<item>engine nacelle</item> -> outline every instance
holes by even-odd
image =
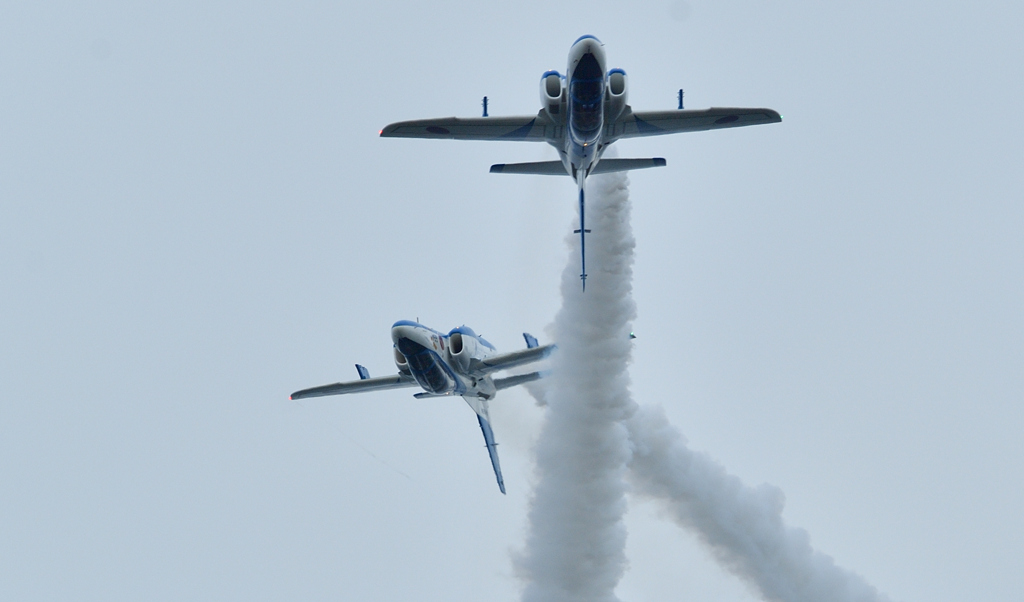
[[[465,373],[469,370],[472,359],[478,355],[478,344],[476,338],[472,336],[468,336],[456,331],[449,333],[449,355],[453,364],[461,371]]]
[[[411,376],[411,371],[407,359],[396,346],[394,349],[394,359],[397,367],[400,373]]]
[[[544,73],[541,78],[540,83],[540,93],[541,105],[544,111],[553,119],[557,122],[564,119],[565,88],[564,83],[564,79],[559,72],[552,70]]]
[[[606,123],[613,122],[620,117],[627,105],[628,82],[626,73],[624,70],[616,68],[609,71],[608,73],[605,103],[605,119]]]

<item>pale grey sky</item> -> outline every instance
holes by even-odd
[[[768,106],[785,115],[780,125],[619,142],[620,156],[665,156],[669,167],[632,174],[638,340],[631,373],[637,403],[660,403],[696,449],[709,453],[749,484],[771,482],[787,494],[787,523],[807,529],[815,546],[899,601],[1018,600],[1024,591],[1024,442],[1024,171],[1024,62],[1024,9],[1014,3],[813,3],[691,1],[632,4],[328,3],[237,4],[23,3],[6,7],[0,20],[0,549],[0,598],[41,600],[518,599],[509,553],[522,547],[531,477],[530,446],[542,416],[524,391],[504,391],[491,408],[509,495],[498,495],[474,417],[461,400],[413,400],[408,391],[289,404],[294,389],[355,377],[355,361],[379,375],[393,370],[388,329],[395,320],[416,318],[440,330],[467,323],[502,349],[520,346],[522,330],[542,336],[558,305],[558,277],[569,256],[562,239],[576,221],[572,181],[487,174],[489,164],[554,157],[544,145],[381,140],[376,132],[392,120],[476,114],[486,93],[494,115],[536,113],[541,72],[562,69],[570,43],[585,32],[602,38],[610,64],[629,72],[631,104],[638,109],[673,108],[677,88],[686,88],[687,106]],[[628,514],[630,569],[618,591],[624,601],[755,599],[651,503],[636,501]]]

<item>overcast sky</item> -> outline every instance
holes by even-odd
[[[610,65],[627,70],[634,110],[672,109],[684,87],[687,107],[768,106],[784,114],[783,124],[619,142],[620,157],[666,157],[668,167],[630,174],[636,248],[633,395],[639,404],[661,404],[695,449],[709,453],[749,484],[769,482],[786,492],[786,522],[807,529],[813,545],[899,601],[1019,600],[1024,591],[1024,168],[1024,11],[1018,3],[882,2],[837,3],[667,0],[643,3],[314,3],[21,3],[5,6],[0,26],[0,598],[15,600],[517,600],[519,588],[509,555],[523,546],[532,477],[531,445],[544,415],[523,390],[502,391],[491,411],[509,495],[499,495],[474,415],[461,399],[414,400],[408,390],[293,403],[286,398],[295,389],[354,378],[356,361],[378,376],[393,372],[389,328],[396,319],[417,319],[441,331],[466,323],[504,350],[521,346],[523,330],[549,342],[547,327],[559,305],[558,277],[569,256],[564,238],[576,223],[572,180],[487,174],[491,163],[554,159],[548,145],[379,139],[377,131],[393,120],[479,114],[481,96],[489,95],[491,115],[536,113],[541,72],[564,68],[570,43],[585,32],[602,38]],[[756,599],[652,503],[633,499],[628,515],[630,568],[618,592],[627,601]]]

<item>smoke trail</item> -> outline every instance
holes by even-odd
[[[626,568],[624,516],[628,475],[635,493],[663,500],[677,523],[696,533],[720,563],[769,602],[885,602],[889,599],[857,575],[839,568],[830,557],[814,550],[805,531],[788,527],[782,522],[783,494],[773,486],[748,487],[707,456],[690,451],[682,434],[670,425],[660,408],[637,409],[630,396],[627,368],[631,355],[630,324],[636,314],[632,296],[633,240],[626,178],[622,173],[590,178],[588,185],[588,224],[592,226],[588,249],[592,274],[585,294],[580,288],[578,237],[569,239],[573,249],[561,285],[563,304],[551,329],[560,351],[552,358],[552,376],[528,390],[548,409],[536,447],[537,483],[529,514],[529,531],[524,551],[516,559],[516,569],[525,582],[523,602],[615,602],[614,591]]]
[[[538,402],[547,404],[547,415],[536,445],[536,474],[538,478],[529,514],[530,527],[524,552],[516,559],[517,572],[527,582],[522,596],[525,602],[585,601],[606,602],[617,600],[613,592],[625,570],[626,465],[631,453],[625,421],[634,411],[626,368],[632,352],[628,332],[636,311],[632,296],[633,239],[626,176],[620,173],[589,178],[587,188],[587,224],[594,232],[587,237],[588,265],[591,273],[585,294],[580,289],[578,235],[562,279],[563,304],[555,319],[552,333],[560,348],[552,361],[552,373]]]
[[[710,549],[718,562],[745,581],[765,600],[775,602],[881,602],[889,600],[861,577],[837,566],[832,558],[811,548],[807,531],[785,526],[781,516],[785,497],[778,488],[765,484],[755,488],[746,486],[708,456],[690,450],[683,435],[669,424],[661,408],[644,407],[634,414],[628,425],[634,448],[629,474],[636,492],[663,500],[677,523],[694,532]]]

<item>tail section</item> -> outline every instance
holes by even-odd
[[[493,432],[487,419],[482,415],[478,413],[478,421],[482,431],[499,488],[502,494],[506,493],[497,452],[497,443],[495,442]]]
[[[542,162],[519,163],[505,164],[495,164],[490,167],[490,173],[520,174],[543,175],[570,175],[561,161],[546,161]]]
[[[505,389],[527,383],[536,381],[549,375],[551,371],[536,371],[530,373],[511,376],[503,378],[494,379],[495,389],[499,391]]]
[[[637,159],[627,158],[623,159],[617,158],[611,158],[607,159],[603,159],[590,171],[590,175],[601,174],[642,169],[665,166],[667,161],[663,158],[649,158]]]

